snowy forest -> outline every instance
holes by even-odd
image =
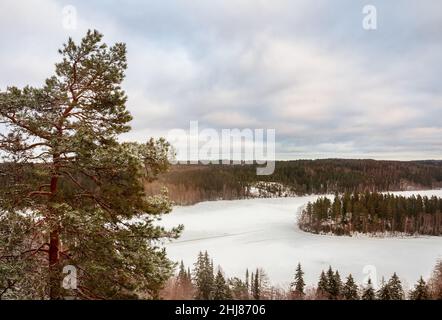
[[[105,44],[102,33],[89,29],[79,42],[69,38],[58,51],[59,59],[52,74],[38,86],[9,86],[0,92],[0,151],[2,158],[0,165],[0,300],[126,300],[130,299],[151,300],[158,299],[234,300],[304,299],[363,300],[442,299],[442,262],[437,262],[431,278],[420,277],[411,291],[403,287],[399,274],[394,273],[377,288],[375,283],[357,283],[351,274],[342,275],[331,266],[319,275],[317,286],[306,286],[301,262],[295,268],[290,288],[274,287],[263,269],[245,270],[245,278],[229,278],[220,267],[216,267],[207,252],[201,252],[193,266],[177,265],[166,245],[180,239],[195,246],[197,240],[241,236],[266,230],[264,241],[272,242],[275,225],[294,235],[296,213],[290,211],[289,220],[272,220],[278,216],[255,210],[249,219],[237,219],[245,210],[233,211],[234,223],[216,224],[215,210],[203,212],[212,221],[201,223],[204,232],[195,231],[196,237],[187,239],[182,235],[193,226],[191,219],[167,226],[161,224],[165,215],[172,216],[177,204],[188,205],[207,200],[277,197],[286,198],[301,195],[344,193],[333,201],[323,198],[308,204],[300,222],[301,228],[307,231],[346,234],[354,232],[400,232],[414,234],[441,235],[442,199],[416,196],[408,198],[376,193],[380,191],[433,189],[442,187],[442,161],[319,160],[277,161],[275,174],[268,176],[257,176],[255,165],[178,165],[172,166],[170,162],[173,146],[163,138],[146,138],[142,141],[123,140],[131,129],[132,114],[126,106],[128,98],[122,85],[128,65],[126,43]],[[260,218],[265,227],[249,232],[243,227]],[[292,246],[282,246],[272,250],[278,254],[285,247],[291,250],[285,257],[300,247],[298,241]],[[217,233],[227,224],[229,231],[212,235],[209,226],[215,227]],[[275,204],[280,217],[284,218],[283,210]],[[239,247],[240,241],[231,241],[231,247]],[[206,245],[198,245],[195,250],[201,250]],[[226,214],[216,218],[226,220]]]
[[[219,265],[216,269],[212,260],[207,252],[200,252],[192,270],[188,268],[181,262],[177,275],[171,278],[161,293],[161,297],[165,299],[193,300],[307,300],[419,300],[442,299],[442,261],[438,261],[429,280],[425,281],[421,276],[411,290],[404,289],[399,274],[393,273],[389,279],[383,279],[377,288],[369,277],[364,285],[356,283],[351,273],[345,277],[331,267],[322,271],[318,277],[317,286],[307,286],[304,280],[304,273],[301,263],[297,263],[289,288],[278,287],[272,286],[268,277],[263,269],[257,269],[253,271],[245,270],[243,280],[237,277],[227,278]]]
[[[332,233],[338,235],[349,235],[355,232],[364,233],[401,233],[410,235],[417,234],[440,236],[442,232],[442,199],[435,196],[431,197],[416,195],[408,197],[372,192],[364,193],[347,193],[335,196],[333,201],[326,197],[321,197],[315,201],[307,204],[300,217],[298,223],[302,230],[317,233]]]

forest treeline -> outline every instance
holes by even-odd
[[[399,196],[392,194],[384,194],[376,192],[355,193],[336,194],[333,201],[326,197],[320,197],[316,201],[308,203],[301,213],[298,223],[302,230],[317,233],[331,233],[339,235],[350,234],[355,232],[364,233],[402,233],[410,235],[414,234],[435,235],[442,235],[442,199],[435,196],[430,197],[417,195],[413,195],[409,197]]]
[[[367,283],[358,285],[352,275],[342,278],[338,270],[333,270],[331,266],[320,274],[316,286],[307,286],[304,279],[304,272],[300,263],[296,267],[293,278],[290,282],[290,286],[286,288],[272,286],[267,275],[263,269],[257,269],[251,272],[247,268],[244,278],[235,277],[227,278],[220,266],[214,269],[214,264],[207,252],[200,252],[192,270],[188,268],[181,262],[178,273],[170,279],[161,293],[162,299],[183,300],[328,300],[421,300],[442,299],[442,261],[437,262],[430,279],[426,282],[422,277],[417,281],[413,289],[409,290],[403,287],[400,277],[395,273],[387,280],[382,279],[379,287],[374,283],[375,279],[368,279]]]
[[[146,184],[147,193],[154,194],[164,186],[168,188],[172,200],[181,205],[196,203],[202,201],[223,199],[228,200],[255,197],[279,196],[334,193],[376,191],[395,191],[438,188],[442,186],[442,161],[391,161],[332,159],[316,160],[277,161],[274,174],[267,176],[256,176],[256,165],[176,165],[168,172],[160,176],[157,182]]]
[[[408,162],[392,161],[331,159],[317,160],[277,161],[275,171],[271,176],[257,176],[255,165],[173,165],[168,171],[160,174],[157,180],[153,181],[147,176],[144,184],[147,195],[157,195],[165,186],[168,190],[169,196],[176,204],[183,205],[192,204],[203,201],[240,199],[258,197],[274,197],[304,195],[309,194],[323,194],[352,192],[397,191],[442,188],[442,161],[414,161]],[[28,183],[41,178],[42,165],[34,164],[27,164],[18,168],[14,165],[3,162],[0,166],[0,180],[2,184]],[[14,181],[5,181],[6,174],[12,170],[19,170]]]

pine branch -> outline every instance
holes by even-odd
[[[27,197],[40,196],[52,196],[53,194],[52,192],[46,191],[33,191],[29,193],[28,193]]]

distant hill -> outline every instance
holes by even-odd
[[[323,159],[315,160],[277,161],[274,174],[267,176],[256,176],[256,165],[174,165],[169,172],[161,176],[153,183],[146,184],[147,194],[153,194],[159,191],[162,186],[168,187],[171,198],[178,204],[191,204],[206,200],[231,199],[238,199],[254,197],[269,197],[312,194],[319,194],[339,192],[390,191],[429,189],[442,187],[442,161],[433,160],[413,161],[385,161],[341,159]]]

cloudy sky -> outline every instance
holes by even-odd
[[[200,127],[221,128],[272,128],[276,130],[277,158],[284,159],[336,157],[390,159],[442,159],[442,87],[440,79],[442,74],[442,1],[384,0],[294,1],[264,0],[110,1],[1,0],[0,5],[0,91],[11,85],[39,85],[53,73],[58,49],[68,36],[79,40],[88,29],[97,29],[104,34],[106,43],[127,42],[129,68],[124,86],[129,96],[128,106],[134,117],[133,130],[125,139],[142,141],[151,136],[160,136],[175,128],[188,129],[190,121],[199,120]],[[377,30],[366,30],[362,27],[363,7],[369,3],[377,8]],[[66,28],[66,6],[73,4],[77,14],[76,29]]]

